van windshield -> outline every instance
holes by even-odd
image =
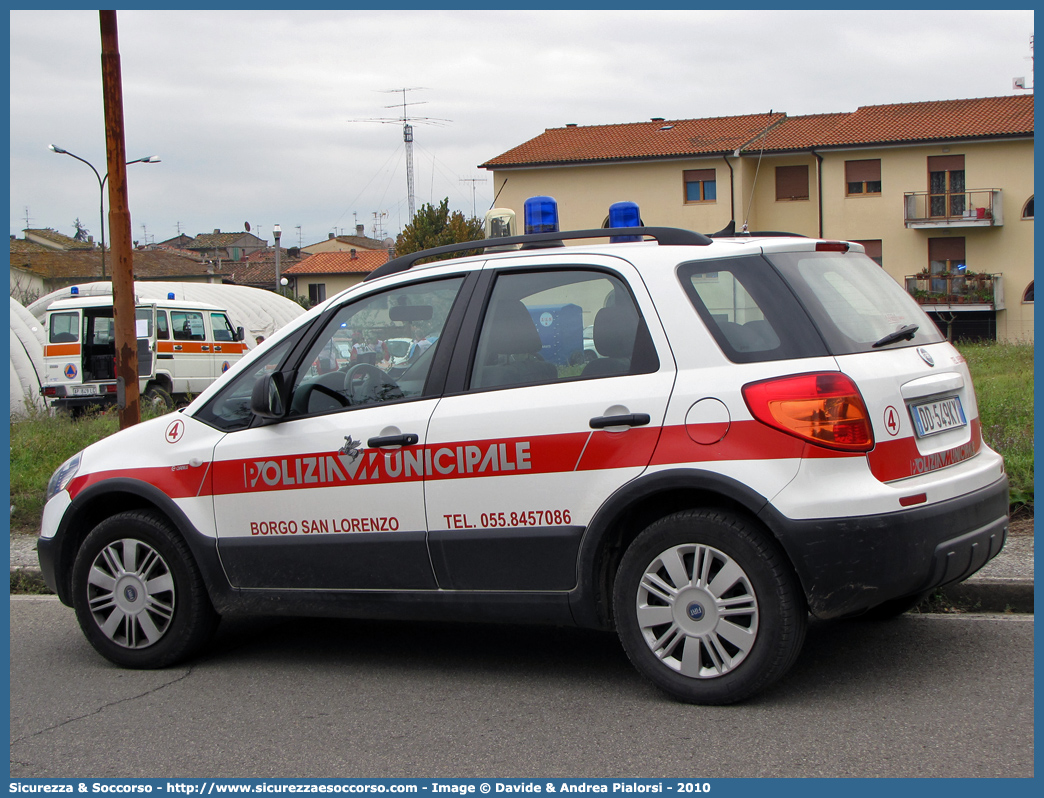
[[[917,327],[911,335],[891,339],[890,347],[920,346],[944,340],[936,325],[905,290],[876,263],[860,253],[818,252],[769,253],[765,256],[781,274],[798,297],[825,340],[832,354],[839,355],[873,351],[876,345],[903,328]]]

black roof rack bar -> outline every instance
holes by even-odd
[[[628,227],[624,228],[601,228],[588,230],[552,232],[477,240],[446,245],[412,253],[390,260],[375,270],[363,280],[366,281],[408,270],[419,260],[445,254],[491,248],[498,248],[520,244],[525,249],[528,245],[561,246],[563,241],[569,240],[623,236],[644,236],[653,238],[662,246],[705,246],[712,243],[711,239],[703,234],[678,228],[662,227]]]

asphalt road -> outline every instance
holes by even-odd
[[[52,598],[14,597],[11,601],[11,777],[394,777],[417,778],[476,777],[1028,777],[1033,775],[1033,615],[906,616],[889,623],[813,624],[800,661],[779,685],[740,706],[713,708],[680,705],[662,696],[635,672],[612,635],[571,630],[312,620],[225,620],[207,657],[185,667],[153,672],[121,671],[96,655],[80,633],[72,612]]]

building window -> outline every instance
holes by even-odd
[[[709,202],[716,200],[716,173],[714,169],[707,169],[703,170],[684,170],[683,177],[686,203]]]
[[[308,287],[309,289],[309,300],[311,305],[315,305],[326,300],[326,288],[325,284],[318,284],[310,283]]]
[[[967,267],[965,255],[965,237],[956,237],[952,238],[928,238],[929,269],[931,276],[930,292],[942,294],[960,293],[963,288],[964,275]]]
[[[853,242],[863,246],[865,250],[865,254],[873,260],[880,266],[883,266],[882,249],[882,240],[858,240]]]
[[[963,216],[966,207],[964,155],[928,156],[929,188],[929,213],[931,217],[946,217]]]
[[[1034,217],[1034,198],[1032,195],[1023,207],[1022,216],[1023,219],[1032,220]]]
[[[1023,298],[1023,303],[1034,304],[1034,283],[1032,280],[1027,287],[1024,293]]]
[[[869,159],[865,160],[845,161],[846,191],[848,196],[871,195],[880,195],[882,190],[881,175],[881,159]]]
[[[798,166],[784,166],[776,167],[776,200],[809,200],[809,177],[807,164]]]

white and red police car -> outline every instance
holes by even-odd
[[[476,249],[475,242],[400,257],[274,335],[181,411],[136,426],[92,445],[61,466],[51,479],[38,549],[44,574],[100,654],[125,667],[163,667],[198,652],[224,614],[248,612],[351,617],[536,622],[616,631],[634,665],[660,688],[685,702],[726,703],[744,699],[780,678],[799,655],[808,619],[900,614],[933,588],[967,578],[1000,551],[1008,529],[1008,484],[1002,458],[984,444],[967,364],[906,292],[854,244],[777,235],[712,237],[677,229],[640,227],[560,233],[542,220],[554,210],[539,198],[526,209],[528,235],[499,238],[482,253],[415,266],[422,257]],[[409,359],[379,359],[380,341],[418,341]],[[375,357],[335,357],[369,341]]]

